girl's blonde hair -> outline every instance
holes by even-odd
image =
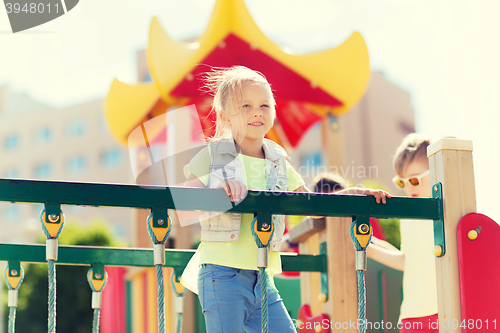
[[[269,88],[272,93],[270,84],[262,73],[255,71],[243,66],[235,66],[228,68],[212,68],[211,72],[207,73],[203,76],[204,84],[203,89],[214,96],[211,111],[216,113],[216,126],[215,133],[212,137],[207,139],[208,142],[212,142],[224,137],[231,137],[233,134],[227,120],[230,116],[234,116],[240,113],[242,108],[241,103],[243,99],[243,84],[261,84]],[[272,97],[271,106],[273,113],[273,121],[276,115],[274,97]],[[246,128],[239,132],[240,136],[244,136]]]

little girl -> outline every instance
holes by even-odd
[[[207,147],[201,150],[184,169],[187,179],[185,187],[223,188],[234,203],[244,199],[248,190],[263,190],[309,192],[304,185],[304,181],[288,162],[289,158],[282,147],[264,137],[273,125],[276,115],[275,102],[270,85],[262,74],[241,66],[214,71],[207,75],[206,86],[214,94],[213,109],[216,113],[216,130]],[[214,213],[204,213],[200,216],[201,232],[201,244],[183,273],[181,282],[193,292],[198,293],[208,332],[261,332],[261,300],[260,283],[257,265],[257,246],[251,232],[252,214]],[[269,332],[296,332],[293,324],[274,285],[272,277],[267,277],[268,311]],[[275,231],[271,240],[267,271],[269,275],[281,273],[281,265],[279,252],[284,226],[283,216],[274,216]],[[384,191],[365,189],[351,189],[338,192],[372,195],[376,197],[377,202],[385,202],[390,195]],[[183,212],[178,212],[179,217],[183,219]]]

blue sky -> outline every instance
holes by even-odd
[[[499,152],[500,136],[496,127],[500,122],[500,103],[496,97],[500,88],[500,45],[498,41],[500,3],[494,0],[477,1],[315,0],[246,0],[247,5],[255,21],[268,37],[292,53],[307,53],[334,46],[342,42],[353,31],[360,31],[368,46],[372,69],[383,72],[389,79],[410,92],[416,113],[417,131],[427,133],[435,140],[447,135],[473,140],[478,210],[500,220],[500,214],[495,211],[495,184],[490,180],[500,162]],[[15,91],[23,91],[44,102],[56,106],[64,106],[105,96],[114,77],[129,83],[135,83],[135,52],[146,47],[149,24],[153,16],[157,16],[168,33],[177,40],[199,36],[204,31],[215,0],[154,1],[120,0],[82,0],[72,11],[56,20],[24,32],[11,34],[6,12],[0,8],[0,85],[6,84]]]

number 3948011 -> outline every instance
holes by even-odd
[[[486,330],[490,329],[495,330],[497,329],[497,319],[492,320],[474,319],[464,319],[460,322],[459,320],[455,319],[451,320],[446,318],[443,323],[443,329],[456,329],[460,327],[464,329],[477,329]]]
[[[63,9],[59,8],[59,3],[52,4],[50,3],[46,4],[42,3],[24,3],[23,5],[19,3],[4,3],[8,14],[13,13],[19,13],[21,12],[34,14],[47,12],[48,13],[60,13],[58,12]]]

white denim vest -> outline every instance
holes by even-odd
[[[243,162],[239,156],[233,138],[224,138],[209,144],[211,153],[209,172],[209,179],[206,188],[216,188],[220,181],[224,181],[223,170],[224,170],[228,179],[235,179],[246,185],[246,175]],[[241,213],[228,213],[208,212],[200,215],[201,233],[201,242],[232,242],[237,240],[239,235],[241,222]],[[267,190],[280,191],[288,191],[288,179],[287,174],[286,159],[289,158],[285,150],[281,146],[270,140],[264,138],[263,146],[265,157]],[[276,252],[280,251],[282,237],[284,230],[284,215],[272,215],[272,219],[274,226],[274,233],[270,243],[270,250]]]

